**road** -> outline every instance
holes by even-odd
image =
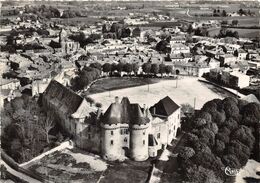
[[[190,9],[187,9],[186,15],[189,17],[194,17],[189,14]]]

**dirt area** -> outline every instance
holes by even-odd
[[[137,103],[141,105],[145,104],[149,107],[153,105],[161,99],[168,96],[178,104],[188,103],[194,106],[195,102],[195,109],[200,109],[203,105],[205,103],[210,100],[217,98],[221,99],[226,97],[219,93],[216,93],[203,84],[198,81],[198,78],[188,77],[183,78],[178,80],[179,81],[173,80],[164,80],[154,84],[147,85],[128,88],[116,90],[110,92],[106,92],[90,95],[96,102],[102,102],[104,112],[108,107],[114,100],[115,96],[121,97],[127,96],[132,103]]]

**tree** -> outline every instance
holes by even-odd
[[[111,64],[110,63],[106,63],[102,66],[103,72],[107,73],[111,72]]]
[[[55,115],[53,113],[49,113],[48,115],[47,113],[47,118],[45,115],[41,116],[39,120],[40,126],[43,132],[46,136],[46,141],[49,145],[50,142],[49,137],[49,133],[51,129],[55,126],[54,120],[53,116]]]
[[[111,65],[111,69],[112,75],[117,69],[117,64],[116,63],[112,63]]]
[[[227,13],[224,9],[222,12],[222,16],[225,17],[227,16]]]
[[[123,68],[123,71],[127,72],[129,75],[133,70],[133,65],[129,63],[126,63]]]
[[[147,62],[148,63],[144,63],[142,66],[143,73],[144,71],[146,74],[150,74],[151,72],[151,64]]]
[[[98,102],[94,105],[98,108],[102,108],[102,104]]]
[[[193,24],[189,24],[187,31],[188,34],[190,34],[194,31],[192,25]]]
[[[250,148],[242,143],[238,140],[233,140],[228,144],[227,148],[226,153],[229,154],[236,156],[236,157],[238,160],[241,166],[247,165],[246,164],[250,156]]]
[[[120,62],[120,63],[117,64],[117,70],[121,75],[121,73],[123,70],[125,64],[124,64]]]
[[[157,43],[156,48],[156,50],[160,52],[167,53],[168,51],[167,46],[168,48],[168,42],[165,40],[161,40],[161,41]]]
[[[135,74],[136,76],[139,70],[139,65],[137,63],[133,63],[132,65],[133,71]]]
[[[194,108],[188,103],[183,103],[185,104],[181,104],[181,110],[184,114],[187,113],[194,113]]]
[[[223,159],[223,163],[227,166],[228,166],[232,168],[237,168],[237,169],[241,168],[241,163],[240,165],[239,161],[236,156],[232,154],[228,154],[228,155],[223,156],[222,161]]]
[[[215,152],[219,155],[223,155],[223,153],[225,149],[226,145],[225,147],[225,142],[222,141],[218,139],[216,139],[215,146],[214,148]]]
[[[189,159],[195,155],[195,152],[193,148],[189,147],[182,147],[178,154],[178,157],[185,160]]]
[[[161,75],[162,77],[163,75],[166,71],[165,68],[166,68],[165,64],[161,63],[159,66],[159,72]]]
[[[238,20],[232,20],[232,25],[237,26],[238,24]]]
[[[165,68],[166,75],[167,73],[168,75],[172,73],[173,71],[173,67],[169,65],[168,64]]]
[[[215,175],[214,171],[207,169],[201,166],[198,166],[194,165],[190,167],[187,167],[185,170],[185,174],[189,182],[200,183],[204,182],[211,183],[219,183],[223,182],[222,180]]]
[[[235,139],[241,142],[245,145],[249,147],[251,149],[252,149],[255,141],[255,138],[252,133],[251,129],[243,125],[241,125],[236,131],[232,133],[232,139]]]
[[[151,65],[151,73],[152,73],[156,76],[159,72],[159,68],[158,64],[155,63]]]
[[[94,99],[90,97],[86,96],[85,98],[87,102],[89,102],[91,106],[95,103]]]
[[[92,63],[88,66],[94,68],[101,70],[102,69],[102,65],[100,63],[96,62],[94,63]]]

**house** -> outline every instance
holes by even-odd
[[[247,57],[247,52],[245,50],[241,49],[240,49],[236,51],[237,53],[238,60],[245,60]]]
[[[221,74],[221,78],[220,76],[222,82],[227,85],[231,87],[239,88],[243,88],[249,86],[250,84],[250,76],[244,74],[239,72],[233,71],[234,72],[225,71],[223,70]]]
[[[162,145],[166,145],[171,143],[173,139],[177,136],[177,131],[180,127],[180,106],[175,103],[171,98],[167,96],[151,107],[150,108],[149,110],[152,116],[151,125],[151,131],[150,133],[154,135],[158,143]],[[159,119],[161,120],[156,120]]]
[[[190,48],[187,46],[181,43],[172,43],[174,42],[170,43],[171,50],[171,54],[175,54],[186,53],[190,53]]]
[[[219,58],[221,65],[226,65],[224,64],[231,65],[233,63],[234,63],[238,60],[237,57],[233,56],[235,55],[230,54],[227,54],[219,56]]]
[[[49,84],[51,80],[51,78],[47,78],[40,80],[36,80],[32,81],[32,96],[38,95],[43,93],[45,91]]]
[[[20,81],[16,79],[2,79],[4,78],[1,79],[0,88],[1,90],[6,89],[14,90],[19,88],[20,84]]]
[[[100,154],[103,158],[111,161],[124,159],[127,156],[136,161],[143,161],[150,157],[156,157],[158,149],[171,143],[172,139],[176,137],[177,131],[180,127],[180,107],[168,97],[161,100],[149,109],[144,106],[142,109],[139,104],[131,103],[127,97],[123,97],[120,103],[119,97],[115,97],[115,102],[110,105],[104,113],[99,109],[97,109],[90,104],[83,98],[56,81],[52,80],[43,94],[42,101],[43,107],[48,113],[50,115],[54,116],[65,130],[75,141],[77,147]]]
[[[200,77],[204,75],[203,74],[210,72],[210,67],[204,64],[198,64],[193,62],[183,63],[182,63],[179,62],[174,64],[174,70],[177,75],[184,75]]]

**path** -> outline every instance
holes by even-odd
[[[31,177],[30,177],[23,173],[17,171],[12,168],[4,162],[5,161],[0,160],[0,164],[2,164],[6,167],[8,172],[21,179],[30,183],[41,183],[41,182]]]
[[[70,141],[66,141],[62,143],[58,146],[50,150],[43,153],[27,162],[25,162],[19,165],[22,167],[26,166],[35,161],[39,160],[45,156],[59,150],[59,151],[67,148],[70,149],[74,147],[70,144]]]

